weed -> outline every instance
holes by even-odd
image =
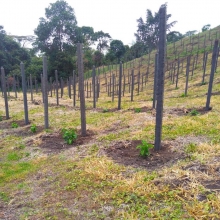
[[[12,122],[11,127],[14,128],[18,128],[19,127],[17,123],[16,122]]]
[[[37,129],[37,128],[36,124],[32,124],[30,128],[30,130],[32,133],[36,133]]]
[[[150,152],[149,153],[149,149],[153,148],[153,144],[148,143],[144,140],[142,140],[142,144],[139,145],[135,148],[140,149],[140,155],[143,156],[149,156]]]
[[[188,96],[184,93],[183,93],[179,96],[182,97],[186,97]]]
[[[194,153],[195,153],[197,149],[197,145],[193,143],[191,143],[185,147],[185,151],[187,154]]]
[[[0,193],[0,198],[5,202],[9,201],[9,197],[5,194],[7,193],[1,192]]]
[[[7,155],[7,160],[12,161],[17,161],[22,158],[21,155],[16,154],[18,153],[12,152]]]
[[[192,117],[193,116],[199,115],[199,112],[195,109],[191,110],[191,112],[189,113]]]
[[[140,113],[141,112],[141,108],[136,108],[134,109],[135,113]]]
[[[62,130],[63,138],[68,145],[69,143],[69,145],[73,143],[73,141],[75,141],[77,137],[76,130],[72,128],[67,129],[63,128]]]
[[[3,119],[2,115],[1,117],[0,115],[0,121],[4,120]]]
[[[18,149],[22,150],[26,147],[25,146],[24,144],[20,144],[18,147]]]
[[[202,82],[201,85],[202,87],[202,85],[206,85],[208,83],[206,82]]]
[[[109,112],[109,109],[105,108],[104,110],[103,108],[103,113]]]

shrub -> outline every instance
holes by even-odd
[[[189,113],[192,117],[193,116],[199,115],[199,112],[195,109],[191,110],[191,112]]]
[[[11,127],[14,128],[18,128],[18,124],[16,122],[12,122]]]
[[[144,140],[142,140],[142,144],[139,145],[135,148],[140,149],[140,155],[143,156],[149,156],[150,152],[149,153],[149,149],[153,148],[153,144],[148,143]]]
[[[63,128],[62,130],[63,138],[64,139],[66,143],[70,145],[71,144],[75,141],[77,137],[76,130],[72,128],[67,129]]]
[[[141,112],[141,108],[136,108],[134,109],[135,113],[140,113]]]
[[[32,124],[30,128],[31,132],[34,133],[37,131],[37,127],[36,124]]]

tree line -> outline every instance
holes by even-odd
[[[45,10],[45,17],[40,17],[38,25],[34,31],[35,36],[8,36],[2,25],[0,28],[0,66],[3,66],[7,75],[20,75],[20,61],[24,62],[25,67],[25,71],[27,75],[31,74],[40,80],[40,75],[43,71],[42,66],[42,56],[45,55],[48,57],[48,76],[54,77],[55,70],[59,70],[59,75],[65,79],[72,74],[72,70],[77,68],[76,47],[77,43],[83,43],[84,69],[86,71],[92,69],[93,65],[99,66],[128,61],[148,53],[157,47],[159,24],[159,12],[153,14],[151,10],[147,9],[146,14],[146,19],[141,18],[137,19],[137,32],[135,33],[136,41],[132,46],[124,45],[122,41],[117,39],[112,39],[110,34],[102,31],[102,30],[95,32],[93,28],[88,26],[79,27],[77,24],[77,19],[73,8],[68,3],[63,0],[59,0],[50,4]],[[194,35],[197,31],[188,31],[185,35],[171,29],[176,23],[176,21],[169,22],[172,14],[167,14],[167,43],[177,41],[186,36]],[[205,25],[202,29],[203,32],[209,29],[211,25]],[[32,43],[32,49],[26,49],[25,46],[28,43]]]

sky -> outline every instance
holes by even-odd
[[[137,19],[141,17],[145,20],[146,14],[146,10],[150,9],[153,13],[159,10],[159,7],[167,1],[167,12],[173,16],[168,21],[177,21],[177,23],[172,30],[181,32],[183,34],[190,30],[196,30],[200,33],[202,27],[207,24],[210,24],[212,29],[220,24],[220,16],[219,12],[220,4],[220,0],[139,0],[66,0],[67,3],[74,9],[78,24],[78,26],[89,26],[94,28],[94,31],[103,31],[110,34],[113,39],[121,40],[126,45],[131,46],[135,41],[134,33],[137,31]],[[0,25],[3,25],[6,32],[13,35],[34,35],[34,29],[38,26],[40,17],[45,17],[45,9],[52,3],[56,2],[56,0],[0,0]]]

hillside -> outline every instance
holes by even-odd
[[[78,94],[76,90],[76,103],[73,107],[73,91],[71,86],[71,98],[66,86],[61,99],[61,91],[59,87],[59,105],[56,105],[55,84],[49,84],[52,91],[48,91],[49,107],[49,129],[44,129],[44,112],[41,92],[33,86],[33,102],[29,91],[28,95],[28,111],[30,124],[24,125],[24,111],[23,96],[20,91],[15,98],[15,92],[11,91],[8,97],[10,119],[6,121],[5,116],[4,98],[0,98],[0,210],[0,219],[129,219],[219,219],[220,213],[220,180],[219,176],[220,168],[220,140],[219,136],[220,126],[219,112],[220,106],[219,97],[220,83],[220,60],[218,60],[213,86],[211,102],[212,110],[206,111],[205,107],[211,64],[211,54],[215,37],[220,38],[220,25],[214,29],[182,40],[167,46],[167,59],[165,83],[163,128],[162,141],[162,150],[156,153],[152,148],[148,157],[140,157],[140,150],[135,148],[144,140],[149,144],[154,144],[155,118],[155,110],[153,106],[153,88],[155,61],[155,51],[138,59],[123,64],[122,91],[121,111],[117,109],[118,103],[118,96],[119,66],[113,65],[97,69],[96,86],[97,96],[96,108],[93,108],[93,96],[91,72],[86,73],[85,87],[87,136],[82,138],[80,131],[80,115]],[[78,136],[72,144],[68,145],[63,139],[62,129],[75,128]],[[187,58],[190,54],[190,59],[188,88],[186,94],[186,70]],[[204,56],[208,51],[207,62]],[[130,98],[133,90],[133,102]],[[134,86],[132,91],[132,77]]]

